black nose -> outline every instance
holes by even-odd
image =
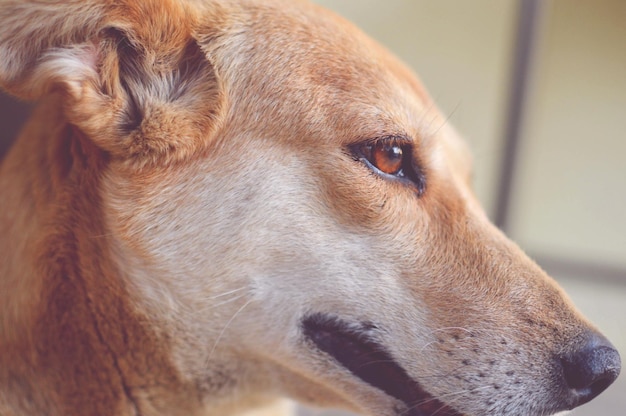
[[[616,380],[620,372],[621,362],[619,354],[607,339],[596,333],[589,332],[584,343],[576,351],[560,358],[565,380],[573,399],[572,408],[581,405],[591,400],[597,396]]]

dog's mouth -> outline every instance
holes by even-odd
[[[321,314],[315,314],[305,318],[302,322],[304,335],[310,340],[322,351],[328,354],[354,375],[366,383],[403,402],[407,407],[398,413],[408,416],[463,416],[426,392],[416,381],[409,377],[405,370],[398,364],[394,360],[381,344],[374,342],[369,334],[375,327],[371,325],[361,324],[350,324],[337,318]]]

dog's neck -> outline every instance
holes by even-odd
[[[99,176],[107,162],[106,156],[87,141],[54,110],[58,105],[53,100],[39,107],[35,118],[39,123],[27,126],[23,140],[19,140],[2,166],[3,178],[12,178],[12,182],[0,181],[0,193],[3,198],[3,211],[0,215],[0,232],[11,237],[2,240],[3,259],[0,265],[0,414],[142,414],[142,406],[175,406],[185,414],[192,414],[200,399],[195,385],[182,379],[170,361],[168,336],[155,330],[150,318],[135,308],[125,281],[110,260],[98,189]],[[143,393],[159,398],[160,404],[147,404],[134,393],[139,385]],[[34,146],[48,150],[34,152]]]

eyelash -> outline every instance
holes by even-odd
[[[393,136],[358,143],[350,146],[349,148],[355,159],[363,163],[375,173],[388,180],[397,180],[415,187],[419,197],[425,192],[425,178],[424,174],[414,159],[413,145],[411,143]],[[387,161],[380,159],[389,156],[397,159],[399,154],[399,160],[393,160],[391,167],[399,166],[392,172],[385,172],[385,166],[381,170],[380,164]]]

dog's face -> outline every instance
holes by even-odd
[[[488,221],[470,189],[471,163],[468,151],[412,74],[390,55],[345,22],[313,6],[289,2],[284,4],[190,5],[183,9],[168,3],[141,11],[153,33],[142,34],[132,21],[100,32],[101,42],[50,55],[37,76],[54,72],[61,60],[74,63],[67,80],[49,77],[66,88],[69,119],[111,156],[102,180],[103,210],[116,263],[125,273],[137,303],[163,331],[172,334],[171,360],[190,379],[211,379],[221,374],[227,381],[208,383],[210,393],[218,396],[236,384],[268,394],[284,394],[309,403],[343,406],[376,415],[544,415],[567,409],[591,399],[611,383],[619,371],[619,356],[576,311],[556,284]],[[168,38],[167,52],[176,76],[167,76],[168,60],[135,63],[137,50],[151,50],[158,59],[159,48],[149,44],[152,34],[171,30],[164,15],[189,19],[191,28]],[[117,81],[84,81],[105,73]],[[8,88],[24,89],[14,81]]]

